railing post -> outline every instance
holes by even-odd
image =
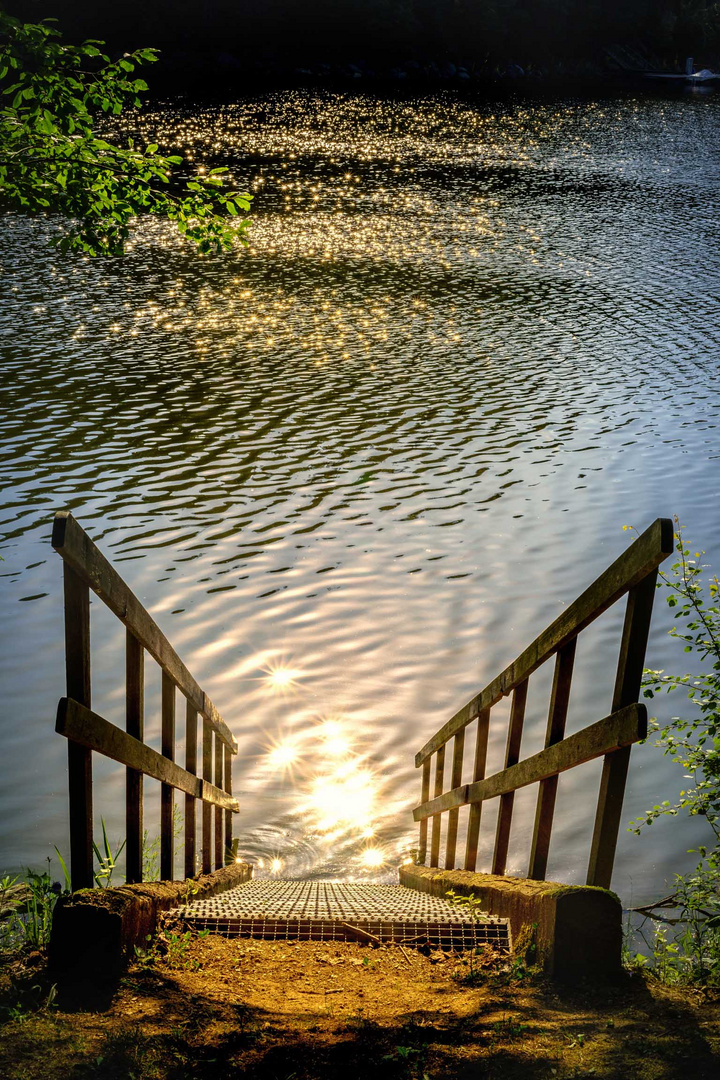
[[[212,806],[203,800],[202,807],[202,869],[204,874],[210,873],[212,869]],[[203,779],[212,782],[212,742],[213,734],[212,729],[207,719],[203,716]]]
[[[161,783],[161,839],[160,876],[161,880],[173,880],[174,846],[174,818],[173,814],[174,792],[170,784]],[[163,755],[173,761],[175,756],[175,709],[176,687],[170,676],[163,669],[162,680],[162,742],[161,751]]]
[[[506,769],[518,762],[521,742],[528,688],[527,678],[514,689],[509,725],[504,768]],[[514,800],[514,792],[510,792],[500,797],[492,873],[496,875],[504,875],[506,867]]]
[[[459,806],[449,810],[448,817],[446,847],[445,870],[454,870],[459,816]],[[454,789],[460,786],[462,782],[462,774],[465,734],[465,727],[457,732],[454,738],[453,760],[451,773],[450,790]]]
[[[486,708],[479,713],[478,720],[473,776],[473,782],[484,779],[485,775],[489,729],[490,709]],[[470,804],[464,870],[475,871],[476,867],[479,836],[482,808],[482,802]]]
[[[143,877],[143,857],[142,853],[143,831],[143,773],[127,767],[126,772],[126,883],[142,882]],[[142,742],[144,737],[144,648],[130,630],[126,630],[126,732]]]
[[[224,837],[223,820],[223,811],[221,807],[215,805],[215,849],[214,853],[215,869],[221,869],[224,865],[223,841]],[[223,742],[216,734],[214,752],[215,771],[214,782],[215,786],[222,789],[224,784],[223,770],[224,766],[223,757]]]
[[[586,884],[610,889],[631,747],[627,746],[606,755],[604,760]],[[638,700],[640,690],[658,572],[657,568],[629,591],[612,705],[613,712]]]
[[[439,856],[441,833],[441,813],[432,816],[431,853],[430,866],[436,868],[439,864]],[[446,748],[446,743],[437,749],[436,758],[434,798],[440,797],[443,793],[444,779],[444,768]]]
[[[230,795],[232,795],[232,754],[230,748],[225,744],[223,748],[224,760],[224,790]],[[226,809],[225,813],[225,833],[224,838],[225,854],[224,862],[231,858],[230,854],[233,850],[232,823],[232,811]]]
[[[196,801],[192,795],[185,794],[185,878],[193,877],[196,871]],[[197,726],[198,714],[191,702],[187,699],[186,704],[186,770],[197,776]]]
[[[577,638],[573,639],[557,652],[554,672],[545,743],[546,748],[562,740],[564,736],[570,693]],[[539,787],[528,874],[529,879],[545,880],[558,782],[558,775],[540,781]]]
[[[69,802],[71,878],[73,891],[83,888],[92,888],[94,884],[93,869],[93,846],[92,754],[89,749],[70,741],[68,745]],[[90,637],[89,588],[69,565],[64,563],[64,617],[65,627],[67,696],[87,707],[91,707]]]
[[[428,818],[423,818],[419,824],[419,832],[418,865],[425,865],[427,854]],[[429,757],[423,762],[422,769],[421,792],[421,805],[429,800],[431,767],[431,757]]]

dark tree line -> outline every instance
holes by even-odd
[[[296,58],[299,63],[320,61],[397,61],[453,58],[468,62],[508,62],[539,64],[552,60],[596,58],[607,44],[641,45],[666,58],[689,53],[711,57],[720,54],[720,0],[259,0],[116,0],[111,4],[100,4],[95,0],[5,0],[6,11],[27,20],[57,15],[68,38],[89,36],[106,39],[112,48],[129,49],[151,45],[167,51],[222,51],[241,57],[271,55]]]

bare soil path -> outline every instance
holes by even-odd
[[[134,966],[108,1001],[98,993],[94,1011],[72,1011],[67,1000],[37,1009],[50,989],[41,954],[5,965],[0,984],[0,1076],[5,1080],[61,1080],[91,1077],[128,1080],[171,1080],[246,1077],[256,1080],[441,1080],[475,1080],[592,1077],[619,1080],[712,1080],[720,1079],[720,993],[662,988],[650,977],[636,975],[614,988],[566,990],[511,972],[506,958],[488,956],[476,980],[468,980],[468,960],[453,954],[425,954],[392,946],[378,950],[355,944],[281,943],[209,936],[198,939],[169,938],[164,955],[150,954]]]

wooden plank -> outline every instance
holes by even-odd
[[[210,873],[212,869],[212,811],[208,801],[204,799],[202,807],[202,869],[204,874]],[[203,723],[203,783],[210,783],[212,779],[212,747],[213,729],[205,717]]]
[[[194,776],[150,747],[129,735],[124,731],[72,699],[62,698],[59,703],[56,724],[56,731],[67,738],[127,766],[143,772],[147,776],[171,785],[176,789],[231,809],[236,813],[239,809],[237,802],[222,791]]]
[[[528,689],[527,679],[514,690],[512,702],[505,756],[505,769],[512,767],[518,762],[519,758]],[[501,875],[505,873],[514,803],[514,790],[502,794],[498,815],[492,870],[493,874]]]
[[[439,813],[433,818],[432,825],[430,867],[436,867],[439,865],[439,857],[441,826],[441,817]],[[436,799],[442,796],[444,783],[445,746],[443,745],[438,751],[436,757],[436,761],[434,795]]]
[[[419,829],[418,865],[425,865],[427,854],[427,845],[428,825],[427,818],[423,818],[420,822]],[[430,796],[430,783],[431,761],[428,757],[422,766],[421,795],[421,804],[427,802]]]
[[[237,800],[235,799],[225,791],[206,780],[202,780],[202,797],[205,802],[230,811],[233,813],[239,813],[239,806]]]
[[[137,883],[143,880],[143,773],[135,769],[126,768],[126,883]],[[126,732],[141,743],[144,738],[144,649],[130,630],[126,630]]]
[[[71,742],[68,746],[68,768],[71,880],[73,891],[94,886],[93,865],[93,806],[91,749]],[[71,566],[64,565],[64,610],[67,694],[88,708],[91,703],[90,632],[89,590],[87,585]]]
[[[633,544],[540,634],[522,654],[476,696],[458,711],[425,745],[415,757],[416,767],[476,717],[482,709],[490,707],[524,681],[546,660],[626,593],[655,570],[673,550],[673,524],[670,518],[658,518]]]
[[[231,856],[233,845],[233,839],[232,835],[233,829],[231,812],[225,810],[225,834],[224,838],[225,856],[225,861],[231,861]],[[227,746],[224,746],[224,788],[227,794],[232,796],[232,757]]]
[[[545,742],[545,748],[560,742],[564,737],[577,641],[575,637],[559,650],[556,657]],[[545,880],[558,782],[558,775],[541,780],[539,787],[528,875],[530,879]]]
[[[237,753],[237,743],[211,701],[199,686],[156,623],[117,572],[69,512],[63,511],[55,515],[52,538],[52,543],[65,562],[103,601],[110,609],[133,633],[193,705],[208,721],[212,727],[231,748],[233,753]],[[79,699],[68,691],[68,696]]]
[[[224,856],[223,849],[224,831],[223,812],[221,807],[215,806],[215,825],[214,832],[215,846],[214,853],[215,869],[221,869],[224,865]],[[215,786],[222,789],[224,785],[224,773],[223,744],[221,740],[216,737],[214,741],[214,766]]]
[[[454,870],[458,828],[459,808],[454,808],[449,811],[448,818],[446,846],[445,870]],[[465,736],[465,730],[461,729],[454,738],[453,762],[451,773],[451,788],[459,787],[462,782],[462,774]]]
[[[196,874],[196,825],[197,821],[196,802],[192,795],[185,794],[185,879],[192,877]],[[198,715],[197,711],[191,702],[186,699],[186,771],[194,775],[197,774],[197,733]]]
[[[611,884],[615,852],[622,813],[622,807],[630,754],[629,746],[606,756],[603,766],[587,878],[587,884],[609,889]],[[613,697],[613,711],[637,701],[640,691],[657,579],[657,569],[631,590],[628,597]]]
[[[490,709],[483,709],[478,718],[473,776],[473,782],[484,779],[486,767],[490,714]],[[477,802],[470,805],[464,870],[475,871],[477,862],[477,856],[482,807],[482,802]]]
[[[454,807],[498,797],[609,753],[647,737],[647,711],[643,704],[635,703],[566,738],[562,741],[484,780],[461,786],[414,809],[413,816],[416,821],[441,813]]]
[[[174,822],[173,818],[174,800],[174,793],[171,785],[163,783],[161,787],[161,831],[160,880],[173,880],[174,848]],[[175,719],[176,689],[175,684],[166,671],[162,671],[161,711],[162,723],[161,743],[162,755],[171,761],[175,759]]]

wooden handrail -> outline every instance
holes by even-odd
[[[207,721],[233,753],[237,753],[237,742],[210,699],[202,690],[157,624],[117,572],[70,513],[62,510],[55,515],[51,544],[78,576],[128,628],[195,708]]]
[[[594,758],[604,758],[587,877],[587,884],[610,888],[631,745],[647,736],[647,721],[644,707],[638,702],[659,564],[673,552],[674,534],[671,519],[658,519],[503,671],[461,709],[424,745],[415,758],[415,765],[422,768],[421,802],[412,813],[420,825],[418,860],[424,864],[428,846],[428,820],[432,820],[430,867],[439,867],[443,813],[448,813],[444,868],[454,869],[461,807],[469,806],[464,869],[472,871],[476,869],[482,802],[500,797],[491,873],[501,875],[506,871],[516,789],[539,783],[528,876],[542,881],[546,872],[559,774]],[[610,716],[568,737],[564,737],[578,635],[600,615],[625,595],[627,602]],[[522,761],[520,753],[530,675],[554,655],[556,659],[544,750]],[[490,712],[493,706],[509,693],[512,697],[503,769],[485,779]],[[466,727],[477,718],[477,726],[473,783],[461,784]],[[454,738],[450,790],[444,791],[446,747]],[[429,798],[433,754],[435,762],[433,799]]]
[[[174,878],[174,791],[185,792],[185,873],[188,878],[195,873],[197,799],[202,805],[202,867],[207,874],[212,868],[212,807],[215,806],[215,869],[220,868],[232,843],[231,814],[240,810],[232,794],[231,755],[237,753],[236,741],[208,696],[204,693],[143,605],[69,512],[59,512],[54,519],[52,544],[64,560],[64,588],[67,696],[60,700],[55,730],[68,739],[71,877],[73,890],[94,886],[92,753],[97,752],[126,766],[126,881],[140,882],[143,875],[143,786],[146,775],[161,782],[160,879]],[[125,670],[126,730],[121,730],[91,709],[90,589],[126,626]],[[158,662],[162,671],[162,753],[144,744],[145,650]],[[185,697],[186,741],[186,769],[175,763],[177,690]],[[201,716],[203,729],[202,777],[198,777],[197,726]],[[211,771],[214,748],[215,782]]]
[[[71,699],[63,698],[59,702],[56,721],[56,732],[79,744],[159,781],[168,786],[222,809],[237,813],[239,809],[238,802],[224,791],[211,783],[189,772],[96,713]]]
[[[647,737],[647,711],[643,704],[638,703],[627,707],[595,723],[531,756],[485,779],[459,786],[430,801],[416,807],[413,812],[414,820],[418,821],[436,814],[466,805],[494,798],[557,775],[579,765],[627,746]]]
[[[415,763],[418,767],[461,729],[475,719],[483,709],[490,708],[527,679],[534,671],[643,579],[647,577],[673,551],[673,525],[671,520],[658,518],[641,536],[525,649],[516,660],[464,706],[425,744],[415,757]]]

